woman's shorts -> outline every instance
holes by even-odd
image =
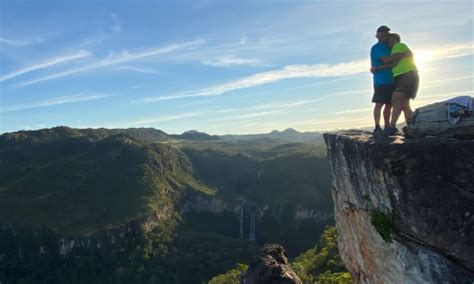
[[[404,94],[405,98],[408,98],[415,99],[418,89],[419,83],[419,79],[418,72],[415,70],[400,75],[395,77],[394,78],[394,92],[399,92]]]
[[[391,104],[391,100],[393,91],[394,90],[393,85],[377,85],[375,86],[374,87],[374,93],[372,98],[372,102],[374,103]]]

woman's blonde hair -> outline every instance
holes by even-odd
[[[398,39],[396,40],[400,42],[401,40],[401,38],[399,34],[395,33],[390,33],[389,38],[393,38]]]

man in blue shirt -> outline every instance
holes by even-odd
[[[375,103],[373,113],[375,125],[374,134],[379,136],[382,132],[380,125],[380,119],[382,107],[384,107],[383,115],[384,119],[384,126],[389,127],[390,123],[391,105],[391,101],[393,90],[393,78],[391,68],[381,70],[373,71],[373,75],[374,91],[372,102]],[[378,28],[376,32],[376,37],[379,41],[374,45],[372,46],[370,54],[372,69],[384,65],[380,58],[391,55],[391,49],[388,44],[390,28],[383,25]]]

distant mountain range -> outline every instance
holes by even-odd
[[[6,136],[15,139],[20,139],[24,138],[32,141],[40,139],[46,139],[53,140],[57,137],[66,135],[70,137],[87,137],[94,140],[99,140],[112,135],[121,134],[127,134],[139,140],[147,142],[154,142],[170,140],[208,141],[224,141],[245,140],[245,141],[270,139],[275,140],[281,140],[281,142],[291,142],[295,143],[302,142],[306,143],[323,142],[322,132],[299,132],[291,128],[281,131],[275,130],[269,133],[255,134],[242,134],[212,135],[195,130],[191,130],[178,134],[168,134],[160,130],[152,128],[104,129],[106,128],[91,129],[76,129],[62,126],[51,128],[32,131],[26,130],[15,132],[1,134],[4,140]]]
[[[267,139],[271,139],[282,140],[288,142],[323,142],[322,132],[299,132],[291,128],[281,131],[275,130],[269,133],[263,134],[226,135],[219,136],[225,140],[246,140]]]
[[[169,136],[178,139],[186,140],[201,141],[212,141],[221,140],[220,136],[214,135],[210,135],[204,132],[200,132],[196,130],[190,130],[185,132],[180,135],[173,134]]]

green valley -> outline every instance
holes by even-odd
[[[51,129],[7,133],[0,136],[0,281],[23,283],[39,282],[60,283],[124,283],[132,281],[170,283],[200,283],[228,270],[238,263],[250,263],[261,244],[272,242],[284,245],[292,258],[314,246],[327,224],[333,224],[329,166],[325,156],[325,149],[318,139],[313,142],[297,142],[289,140],[288,135],[265,137],[223,139],[194,132],[172,136],[156,129],[76,129],[59,127]]]

